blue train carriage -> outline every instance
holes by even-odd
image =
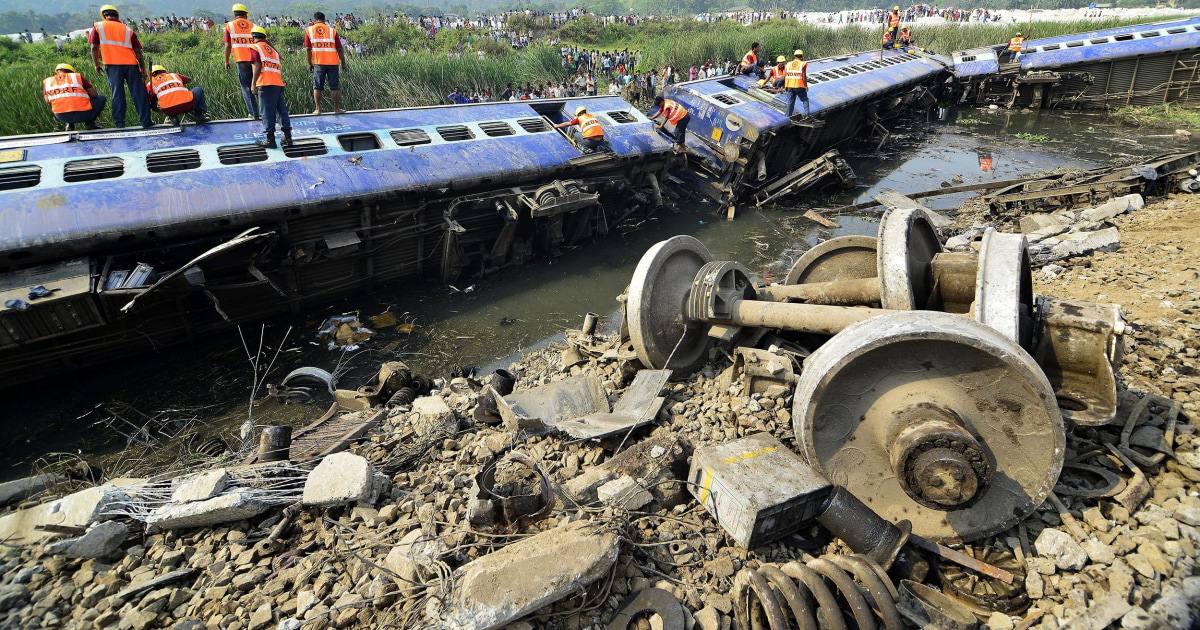
[[[928,107],[937,102],[931,91],[946,77],[949,59],[909,49],[865,52],[809,62],[808,76],[811,120],[797,120],[803,116],[786,117],[786,96],[761,89],[754,78],[740,75],[712,78],[667,86],[665,96],[682,104],[693,116],[688,128],[689,158],[695,168],[690,173],[672,172],[680,179],[690,178],[712,198],[728,200],[763,194],[796,177],[806,162],[866,130],[883,131],[882,121],[917,107]]]
[[[262,125],[244,120],[178,128],[50,134],[0,139],[0,353],[1,383],[14,384],[72,367],[192,340],[195,336],[400,280],[452,281],[463,275],[483,275],[600,235],[623,220],[647,215],[662,203],[659,186],[674,155],[671,144],[638,109],[615,97],[588,98],[402,109],[292,118],[296,143],[284,151],[255,147]],[[586,154],[552,125],[568,120],[581,104],[601,120],[611,152]],[[51,294],[36,298],[34,286],[43,286]]]
[[[978,104],[995,103],[1012,107],[1049,108],[1053,107],[1096,108],[1161,105],[1167,103],[1200,104],[1200,94],[1192,95],[1192,88],[1200,77],[1200,17],[1094,31],[1026,41],[1023,53],[1016,62],[1001,63],[1000,58],[1007,45],[956,52],[952,56],[960,102]]]

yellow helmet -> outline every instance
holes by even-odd
[[[233,5],[231,10],[233,13],[242,12],[248,13],[248,8],[244,4],[238,3]]]
[[[151,70],[152,74],[160,72],[166,72],[166,68],[162,66],[156,64],[152,66]]]
[[[779,57],[778,55],[776,62],[779,63],[783,63],[787,60],[784,56],[780,55]]]
[[[65,63],[61,63],[56,66],[55,70],[56,72],[65,70],[66,71],[74,73],[76,72],[72,65]]]
[[[256,36],[260,35],[264,38],[266,38],[267,34],[266,30],[262,27],[255,25],[251,30],[252,35]]]
[[[1021,32],[1017,32],[1016,35],[1018,37],[1019,37],[1023,34]]]
[[[799,57],[803,56],[803,52],[801,49],[797,49],[793,52],[795,57]]]
[[[587,111],[586,107],[581,105],[576,108],[574,113],[575,115],[576,116]]]
[[[119,17],[119,12],[117,8],[111,4],[108,4],[101,6],[100,11],[102,17],[105,13],[111,11],[117,13]]]
[[[893,10],[898,11],[900,10],[900,6],[896,5],[895,5]]]

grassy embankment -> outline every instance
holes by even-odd
[[[566,78],[555,47],[538,46],[519,52],[489,41],[481,44],[486,56],[481,61],[470,48],[460,59],[448,59],[446,53],[467,36],[461,31],[444,31],[432,42],[414,27],[367,27],[349,34],[353,41],[365,44],[374,54],[350,58],[350,71],[342,75],[343,103],[354,110],[435,104],[455,87],[467,90],[489,87],[495,90],[509,83],[542,83]],[[878,43],[878,30],[873,27],[824,28],[775,19],[747,27],[731,22],[711,24],[689,21],[654,21],[633,27],[622,24],[603,26],[589,19],[570,23],[553,34],[567,42],[602,51],[625,48],[644,52],[640,70],[659,69],[669,62],[682,69],[706,59],[739,58],[754,40],[761,42],[766,55],[788,54],[799,46],[812,58],[873,49]],[[0,135],[53,131],[59,129],[41,95],[41,82],[61,60],[70,62],[104,94],[109,92],[107,80],[93,70],[87,43],[77,39],[61,54],[51,45],[0,45]],[[199,34],[170,33],[142,36],[148,59],[192,78],[208,93],[210,115],[219,119],[246,116],[234,71],[223,68],[223,47],[219,33]],[[282,53],[289,108],[297,113],[311,110],[310,78],[301,46],[302,32],[297,29],[274,29],[272,40]],[[996,25],[942,26],[914,29],[920,46],[943,52],[999,43],[1009,38],[1014,28]],[[1033,34],[1042,38],[1133,23],[1110,20],[1033,24]],[[549,33],[544,24],[522,18],[513,28],[532,31],[539,37]],[[99,121],[104,126],[112,125],[108,110]],[[402,47],[412,51],[404,56],[396,52]],[[128,112],[127,123],[134,124],[133,112]]]

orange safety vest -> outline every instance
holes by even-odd
[[[258,52],[260,57],[261,66],[256,86],[285,86],[282,77],[282,67],[279,55],[275,49],[267,42],[255,42],[253,45]]]
[[[82,78],[79,73],[59,72],[44,80],[44,95],[46,99],[52,106],[53,113],[60,114],[91,110],[91,103],[89,95],[82,85]]]
[[[786,74],[784,69],[777,65],[776,66],[772,66],[766,78],[766,82],[770,83],[776,80],[785,78]]]
[[[316,65],[331,65],[335,66],[339,64],[339,57],[336,47],[338,35],[336,29],[330,27],[324,23],[316,23],[306,28],[312,56],[312,63]]]
[[[106,65],[139,65],[132,44],[133,31],[122,22],[111,20],[104,20],[93,25],[98,35],[101,60]]]
[[[900,23],[900,15],[894,11],[893,13],[889,14],[889,28],[897,28]]]
[[[748,51],[741,62],[741,67],[744,69],[752,66],[757,64],[757,55],[752,51]]]
[[[807,88],[807,79],[806,75],[807,65],[806,61],[795,59],[788,63],[786,68],[785,83],[785,88]]]
[[[596,117],[588,113],[584,112],[577,116],[581,132],[584,138],[594,139],[599,138],[603,138],[604,132],[601,124]]]
[[[249,62],[254,44],[252,33],[254,26],[248,19],[239,17],[226,24],[226,29],[230,36],[232,56],[236,62]]]
[[[152,75],[151,84],[157,99],[159,108],[165,110],[182,105],[189,104],[193,101],[193,93],[185,87],[182,79],[177,73],[164,73]]]
[[[670,99],[664,99],[662,113],[668,123],[676,124],[689,113],[683,107],[676,102]]]
[[[1007,50],[1015,52],[1020,52],[1023,46],[1024,38],[1020,37],[1014,37],[1009,40]]]

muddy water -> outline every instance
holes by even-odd
[[[39,457],[58,452],[103,458],[120,451],[143,427],[152,435],[187,433],[231,435],[246,421],[254,371],[247,355],[259,357],[260,373],[274,367],[260,382],[276,382],[295,367],[310,365],[340,372],[343,387],[356,388],[382,360],[405,360],[419,372],[441,377],[466,364],[486,368],[506,364],[506,357],[549,341],[566,329],[578,327],[587,311],[614,316],[618,305],[614,298],[623,291],[641,254],[655,242],[677,234],[691,234],[710,248],[715,258],[740,261],[757,274],[774,276],[804,250],[829,237],[847,234],[876,234],[877,210],[838,216],[839,228],[828,229],[799,216],[811,207],[828,208],[864,201],[885,188],[910,193],[939,187],[945,182],[955,185],[1010,179],[1058,167],[1090,168],[1123,156],[1147,156],[1187,147],[1171,136],[1153,136],[1113,126],[1100,115],[1021,113],[982,110],[936,111],[895,127],[881,150],[871,141],[839,147],[859,177],[859,187],[847,193],[810,195],[791,205],[759,210],[743,206],[733,222],[714,214],[715,206],[683,201],[677,213],[666,212],[632,230],[524,267],[449,287],[389,287],[374,295],[351,298],[314,311],[301,321],[281,320],[244,326],[241,332],[212,337],[194,347],[170,349],[53,383],[7,394],[3,413],[10,438],[0,449],[0,480],[28,474]],[[323,319],[353,313],[376,333],[352,353],[329,349],[315,334]],[[254,408],[253,423],[304,423],[320,415],[320,406],[282,406],[269,401]],[[927,200],[934,209],[953,209],[970,193]],[[370,317],[390,312],[402,326],[374,327]]]

